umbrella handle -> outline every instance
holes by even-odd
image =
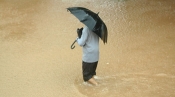
[[[76,48],[75,47],[74,45],[77,40],[76,40],[72,43],[71,48],[72,49]]]

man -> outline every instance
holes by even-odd
[[[77,38],[77,42],[82,48],[83,46],[83,54],[82,58],[83,62],[82,63],[83,77],[84,81],[86,81],[94,85],[95,85],[99,84],[95,81],[94,77],[96,74],[96,70],[99,58],[99,37],[86,26],[85,26],[82,31],[82,33],[81,37]]]

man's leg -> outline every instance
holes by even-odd
[[[82,65],[83,73],[83,77],[84,81],[86,81],[94,85],[97,85],[98,84],[93,77],[96,73],[95,73],[97,62],[92,63],[82,62],[83,67]],[[94,67],[94,65],[95,65],[95,66]]]
[[[96,71],[98,63],[98,61],[93,63],[92,74],[94,77],[96,75]]]

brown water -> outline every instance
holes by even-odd
[[[175,0],[61,0],[0,0],[0,97],[87,97],[165,97],[175,97],[175,18]],[[76,29],[83,26],[73,15],[66,11],[66,7],[81,6],[86,7],[96,12],[100,12],[100,16],[107,25],[109,34],[107,46],[100,42],[100,58],[97,71],[99,86],[90,86],[83,83],[81,71],[81,49],[77,44],[75,49],[71,51],[70,46],[76,37]]]

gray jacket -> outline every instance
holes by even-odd
[[[81,39],[77,38],[77,43],[81,46],[83,47],[83,54],[82,59],[85,63],[86,62],[90,63],[95,62],[99,60],[99,37],[86,26],[83,28]]]

